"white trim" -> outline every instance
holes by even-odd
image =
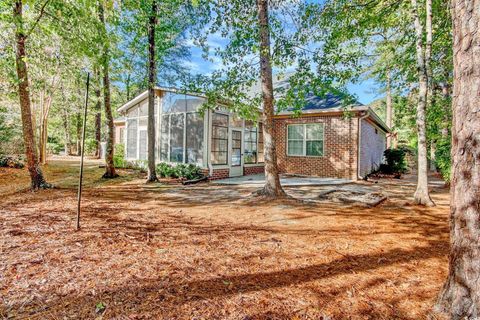
[[[361,131],[362,125],[361,127],[362,120],[366,119],[369,117],[369,113],[367,112],[366,114],[360,117],[358,117],[358,132],[357,147],[358,151],[357,158],[357,178],[361,179],[365,178],[360,174],[361,166],[361,148],[362,140]]]

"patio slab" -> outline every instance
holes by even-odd
[[[281,175],[280,180],[282,186],[308,186],[331,185],[339,185],[348,184],[353,181],[346,179],[328,178],[312,177],[290,176],[286,175]],[[262,186],[265,182],[265,178],[264,174],[258,174],[256,175],[251,175],[236,177],[229,178],[212,181],[212,183],[222,185],[231,185],[254,186]]]

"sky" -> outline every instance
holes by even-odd
[[[205,60],[202,56],[202,50],[194,44],[192,39],[187,40],[187,44],[190,48],[191,57],[189,61],[185,63],[185,66],[189,68],[191,73],[207,75],[213,71],[221,68],[222,66],[221,61],[212,54],[210,56],[213,60],[213,62]],[[352,83],[347,85],[348,91],[356,96],[359,102],[366,105],[382,96],[375,92],[376,86],[373,80],[368,79],[360,81],[354,84]],[[212,34],[207,39],[208,43],[211,48],[221,48],[226,44],[226,40],[218,35]]]

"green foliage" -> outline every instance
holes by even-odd
[[[177,177],[176,174],[174,167],[174,166],[168,163],[160,162],[162,163],[157,164],[156,169],[157,173],[160,177],[171,178],[175,178]]]
[[[437,142],[435,156],[435,163],[443,178],[446,182],[450,182],[451,176],[451,141],[449,137]]]
[[[47,146],[46,144],[47,149],[47,153],[49,154],[53,154],[57,155],[64,150],[64,145],[60,144],[56,142],[47,142]]]
[[[192,164],[178,164],[174,165],[167,163],[162,162],[157,165],[156,170],[157,168],[157,173],[160,177],[173,178],[182,178],[187,180],[191,180],[199,178],[203,176],[201,168],[196,165]]]
[[[96,140],[91,138],[85,140],[85,154],[92,155],[94,155],[96,151]]]
[[[397,149],[388,149],[384,151],[385,163],[380,166],[380,170],[382,173],[391,174],[405,173],[407,170],[407,163],[405,158],[406,156],[407,150],[403,148],[399,148]]]
[[[215,108],[219,102],[228,101],[228,108],[246,119],[258,120],[263,100],[259,87],[260,79],[260,50],[258,8],[255,2],[240,0],[225,1],[219,0],[205,0],[200,2],[196,13],[200,21],[193,37],[196,45],[202,46],[205,56],[212,60],[221,61],[221,68],[212,72],[207,76],[198,76],[190,82],[188,90],[205,93],[208,99],[205,108]],[[302,2],[288,1],[268,2],[269,15],[270,47],[265,49],[271,52],[271,67],[275,70],[274,81],[283,84],[274,88],[275,102],[275,110],[279,112],[289,108],[299,115],[312,95],[323,96],[330,92],[340,96],[345,107],[351,104],[355,99],[345,91],[346,77],[339,76],[340,72],[331,68],[331,63],[325,65],[317,59],[322,56],[323,47],[320,40],[312,38],[312,34],[318,34],[310,24],[311,11],[318,9],[307,6]],[[211,48],[209,44],[211,35],[226,45],[219,47]],[[318,21],[317,16],[311,18]]]
[[[116,144],[114,147],[114,153],[113,160],[115,168],[125,168],[127,164],[125,160],[125,148],[124,144]]]

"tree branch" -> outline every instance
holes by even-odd
[[[34,30],[38,24],[40,20],[43,16],[45,11],[46,6],[50,1],[51,0],[46,0],[44,4],[42,6],[39,14],[35,20],[29,31],[26,33],[25,38],[25,39],[29,37],[29,36]]]

